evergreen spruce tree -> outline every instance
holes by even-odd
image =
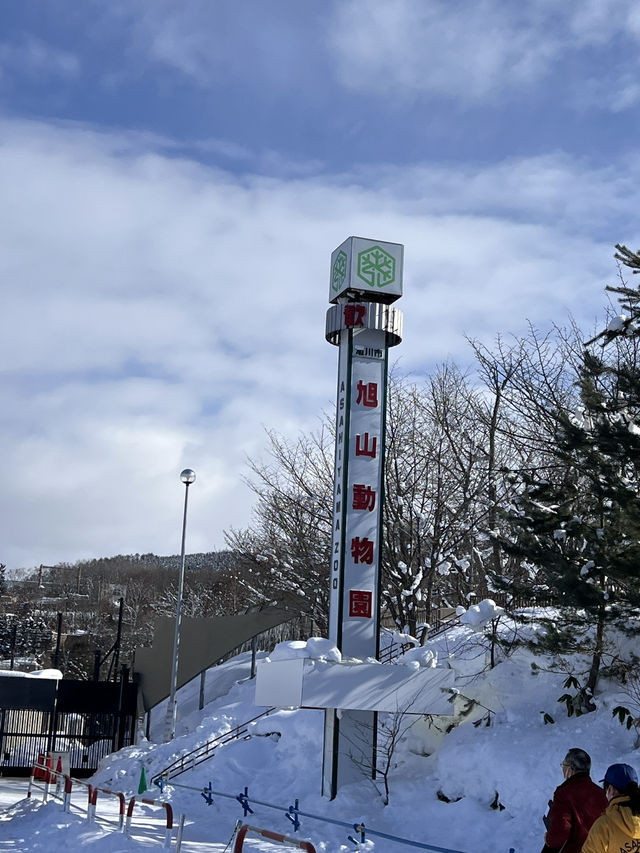
[[[622,244],[616,244],[616,253],[614,254],[614,258],[632,270],[634,274],[640,273],[640,252],[633,252],[624,245]],[[637,304],[638,291],[635,291],[635,303]],[[612,288],[608,288],[606,289],[619,290]]]
[[[508,532],[500,537],[503,548],[527,570],[528,582],[517,584],[502,577],[495,578],[495,584],[516,594],[536,595],[563,607],[560,619],[546,619],[546,634],[537,640],[538,649],[560,653],[581,651],[590,653],[591,663],[587,676],[576,697],[565,696],[570,711],[593,710],[592,696],[599,674],[607,625],[614,624],[623,630],[629,630],[640,606],[640,371],[638,361],[640,340],[634,319],[640,316],[640,292],[624,287],[619,291],[629,315],[597,338],[604,338],[600,353],[585,349],[579,380],[581,406],[578,411],[557,411],[556,444],[545,467],[519,472],[520,494],[505,517]]]

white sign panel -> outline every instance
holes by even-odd
[[[452,715],[454,709],[451,692],[456,676],[452,669],[422,667],[417,669],[395,664],[352,664],[315,662],[303,667],[300,660],[272,662],[258,662],[255,704],[259,706],[325,708],[396,713]]]
[[[342,604],[342,626],[340,648],[343,655],[357,658],[376,657],[378,649],[379,570],[381,527],[382,467],[384,452],[384,422],[386,383],[386,364],[384,331],[364,329],[353,335],[350,385],[350,425],[349,436]]]
[[[266,708],[275,705],[280,708],[300,707],[302,703],[302,695],[303,673],[305,661],[303,658],[289,660],[262,662],[258,662],[254,704]]]
[[[333,252],[331,258],[329,301],[336,304],[339,297],[348,292],[354,292],[368,301],[390,303],[402,296],[403,256],[404,245],[351,236]]]

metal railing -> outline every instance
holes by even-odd
[[[446,618],[439,619],[435,624],[423,626],[416,637],[417,645],[411,642],[401,643],[392,642],[381,650],[379,657],[380,663],[388,663],[396,659],[404,654],[412,648],[424,645],[425,642],[432,639],[450,629],[460,625],[459,617],[453,613]]]
[[[177,758],[160,772],[153,775],[151,780],[154,785],[163,779],[166,781],[192,769],[212,756],[217,748],[247,735],[250,725],[258,720],[267,716],[276,709],[271,707],[249,720],[193,749],[189,752]]]

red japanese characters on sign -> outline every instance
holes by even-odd
[[[377,446],[377,437],[373,436],[370,443],[369,433],[365,432],[361,437],[360,433],[356,435],[355,450],[355,456],[368,456],[374,459],[376,458]]]
[[[364,383],[361,379],[357,385],[357,395],[356,404],[371,408],[374,408],[378,406],[378,385],[374,382]]]
[[[356,564],[361,563],[370,565],[373,563],[374,551],[374,542],[366,537],[362,538],[358,537],[354,537],[351,541],[351,554],[355,565]]]
[[[376,500],[376,492],[371,486],[362,484],[354,484],[353,489],[353,495],[352,508],[355,510],[365,510],[374,511]]]
[[[344,306],[344,322],[346,328],[351,328],[357,326],[364,326],[364,321],[366,309],[365,305],[359,304],[348,304]]]
[[[372,618],[372,592],[364,590],[349,590],[349,617],[357,617]]]

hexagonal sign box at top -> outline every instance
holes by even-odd
[[[383,288],[395,282],[396,270],[396,261],[394,256],[377,244],[361,251],[357,255],[357,277],[371,287]]]
[[[333,251],[331,259],[329,302],[335,303],[348,292],[368,301],[390,303],[398,299],[402,294],[403,254],[404,245],[351,236]]]

